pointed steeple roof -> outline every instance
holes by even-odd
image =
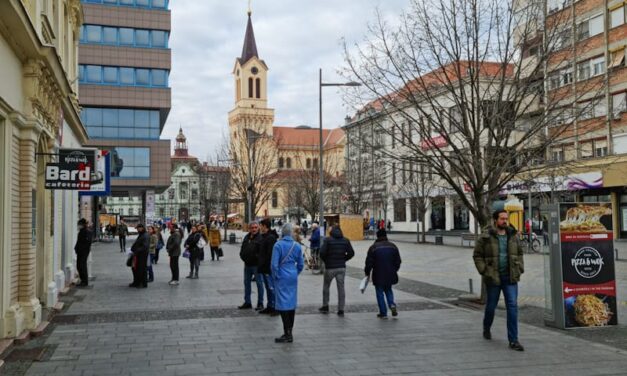
[[[251,12],[249,9],[248,14],[248,20],[242,52],[240,62],[242,65],[244,64],[253,57],[259,58],[253,29],[251,17]]]

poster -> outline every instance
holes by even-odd
[[[147,190],[146,193],[146,219],[149,223],[155,219],[155,191],[153,190]]]
[[[617,325],[617,312],[615,272],[613,252],[612,214],[611,203],[569,203],[560,205],[560,227],[561,249],[562,279],[562,293],[564,302],[565,328]]]

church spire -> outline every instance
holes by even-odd
[[[251,17],[252,13],[249,3],[248,20],[242,52],[240,61],[242,65],[244,64],[253,57],[259,58],[253,29]]]
[[[188,157],[188,149],[185,135],[183,134],[182,127],[181,128],[180,126],[179,133],[176,138],[175,150],[175,156],[180,157]]]

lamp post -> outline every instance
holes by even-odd
[[[319,219],[321,238],[323,237],[325,233],[323,211],[324,213],[324,201],[323,197],[324,183],[323,156],[323,132],[322,109],[322,88],[325,87],[334,86],[338,87],[341,86],[356,87],[361,86],[361,84],[353,81],[344,83],[322,83],[322,70],[320,67],[319,72],[319,186]]]

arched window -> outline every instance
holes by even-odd
[[[288,157],[286,160],[286,166],[288,169],[292,167],[291,164],[291,158]]]
[[[311,169],[311,160],[312,159],[308,158],[306,160],[306,167],[307,169]]]
[[[284,166],[284,158],[282,157],[281,156],[278,160],[278,166],[279,168],[283,168]]]
[[[260,98],[261,90],[261,82],[260,78],[256,78],[255,82],[256,88],[256,98]]]
[[[251,76],[248,80],[248,94],[249,98],[253,98],[253,79]]]
[[[241,81],[238,77],[236,84],[236,100],[238,100],[238,102],[241,98]]]

